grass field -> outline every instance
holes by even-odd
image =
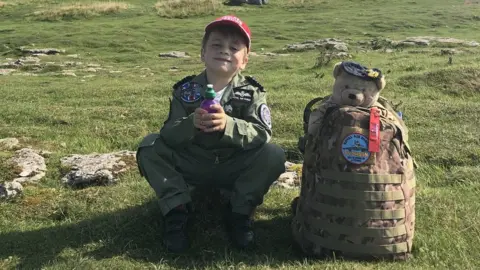
[[[480,5],[461,0],[349,0],[271,0],[267,6],[226,6],[215,0],[194,4],[183,1],[164,1],[136,0],[112,2],[37,0],[1,0],[0,5],[0,64],[19,59],[22,48],[61,48],[65,53],[40,57],[41,61],[36,67],[25,66],[0,78],[0,138],[19,137],[24,144],[54,152],[47,160],[48,174],[39,184],[25,187],[24,196],[9,202],[0,202],[0,269],[323,269],[480,269],[480,231],[480,48],[466,45],[440,45],[397,48],[388,46],[382,39],[400,40],[415,36],[447,37],[480,42]],[[410,131],[410,144],[419,165],[416,214],[415,259],[404,263],[367,263],[338,260],[317,260],[300,256],[293,251],[290,238],[290,201],[298,194],[297,190],[271,189],[257,213],[257,231],[258,249],[253,253],[238,252],[228,245],[219,219],[213,217],[216,210],[199,214],[194,229],[193,248],[187,255],[175,256],[166,253],[160,244],[161,218],[153,192],[135,169],[123,176],[119,184],[107,187],[93,187],[77,190],[62,187],[59,159],[67,154],[134,150],[145,134],[158,131],[167,116],[169,95],[172,84],[184,77],[201,71],[202,65],[199,58],[200,44],[204,25],[216,17],[228,13],[236,14],[248,23],[252,30],[254,52],[280,52],[288,44],[325,38],[337,38],[346,42],[353,60],[382,69],[387,75],[387,85],[382,95],[397,103],[403,102],[402,110]],[[310,99],[331,93],[333,60],[324,66],[316,66],[319,50],[290,52],[288,56],[252,56],[245,74],[253,74],[267,89],[273,120],[273,141],[286,149],[290,160],[298,160],[297,139],[302,133],[301,119],[304,106]],[[5,161],[14,153],[0,150],[0,182],[10,180],[12,173]],[[173,50],[186,51],[191,58],[173,59],[159,58],[157,54]],[[453,55],[442,54],[442,49],[453,49],[459,52]]]

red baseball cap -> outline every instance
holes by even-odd
[[[251,32],[248,26],[242,21],[237,17],[232,15],[227,15],[218,18],[212,22],[208,24],[205,28],[205,32],[209,31],[212,27],[220,25],[231,25],[236,27],[242,31],[247,38],[248,40],[247,48],[249,52],[250,51],[251,45]]]

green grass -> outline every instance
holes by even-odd
[[[54,13],[55,8],[79,1],[57,1],[3,0],[0,5],[0,64],[8,58],[15,60],[21,55],[20,46],[66,49],[66,54],[41,57],[40,67],[34,69],[24,68],[7,76],[0,76],[0,137],[21,137],[22,143],[54,152],[47,160],[48,174],[38,185],[25,187],[24,196],[0,204],[0,269],[171,269],[175,268],[242,269],[479,269],[480,239],[480,162],[480,106],[480,47],[453,46],[462,53],[452,56],[452,65],[448,64],[448,55],[442,55],[441,50],[451,46],[395,48],[389,53],[355,45],[360,41],[389,39],[398,40],[413,36],[439,36],[480,42],[479,5],[463,5],[463,1],[431,0],[370,0],[358,1],[338,0],[272,1],[266,6],[223,7],[212,15],[198,15],[186,18],[167,18],[159,15],[154,1],[122,1],[128,8],[113,12]],[[369,263],[335,260],[324,261],[301,257],[291,247],[289,203],[299,192],[274,188],[267,195],[257,214],[258,249],[252,254],[235,251],[228,245],[216,209],[197,214],[196,226],[192,228],[193,248],[188,254],[177,257],[166,253],[160,244],[161,219],[153,192],[135,169],[125,175],[117,185],[73,190],[61,186],[60,158],[69,154],[134,150],[145,134],[158,131],[167,116],[169,94],[172,84],[187,75],[197,73],[203,68],[198,55],[204,25],[216,17],[228,13],[238,14],[253,30],[253,52],[279,52],[288,44],[329,37],[345,40],[355,61],[382,69],[387,75],[387,86],[382,94],[396,103],[402,101],[405,118],[410,131],[410,143],[420,167],[418,171],[417,212],[414,260],[404,263]],[[280,57],[252,56],[245,74],[253,74],[267,89],[269,103],[272,109],[274,141],[289,151],[289,159],[300,158],[296,149],[297,138],[303,133],[301,119],[304,106],[312,98],[329,94],[331,90],[333,61],[326,66],[314,67],[319,51],[307,51]],[[0,180],[11,180],[13,169],[5,162],[13,153],[0,150]],[[160,59],[157,54],[171,50],[187,51],[192,57],[188,59]],[[45,18],[34,12],[49,10],[55,15]],[[60,75],[65,69],[74,72],[76,76]],[[24,71],[38,76],[19,76]],[[179,71],[169,71],[174,65]],[[67,57],[76,53],[79,58]]]

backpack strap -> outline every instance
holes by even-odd
[[[417,169],[419,166],[415,159],[413,158],[413,154],[410,146],[408,142],[409,140],[408,133],[408,129],[404,122],[402,118],[399,117],[397,113],[396,113],[398,108],[401,104],[401,101],[399,104],[395,105],[390,101],[385,98],[380,96],[378,100],[379,103],[383,106],[389,111],[390,111],[396,120],[395,124],[399,129],[401,133],[403,142],[405,146],[407,152],[411,155],[413,160],[414,166]]]
[[[304,109],[303,116],[303,125],[304,135],[300,137],[299,138],[297,145],[297,147],[302,154],[304,154],[305,150],[305,146],[306,140],[305,142],[306,135],[308,131],[308,126],[310,115],[312,112],[312,107],[317,103],[323,100],[326,100],[328,96],[324,97],[317,97],[313,99],[307,103]]]
[[[313,105],[314,105],[318,102],[323,100],[327,97],[317,97],[308,102],[305,108],[304,109],[303,118],[304,126],[303,124],[304,129],[304,133],[306,134],[308,130],[308,126],[310,115],[311,114]]]

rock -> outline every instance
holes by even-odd
[[[441,50],[440,54],[443,55],[454,55],[460,53],[461,51],[454,49],[441,49]]]
[[[292,54],[282,54],[270,52],[260,53],[251,52],[250,54],[253,56],[266,56],[270,57],[279,56],[289,56]]]
[[[19,49],[24,53],[36,54],[40,54],[55,55],[61,53],[65,53],[65,50],[61,50],[53,48],[38,49],[36,48],[28,49],[23,47]]]
[[[396,46],[428,46],[436,44],[446,45],[450,45],[452,44],[461,46],[476,47],[480,45],[477,41],[467,41],[459,39],[453,38],[444,37],[424,36],[418,36],[416,37],[408,37],[404,40],[392,42]]]
[[[94,68],[87,68],[86,71],[89,72],[95,72],[98,71]]]
[[[415,42],[405,41],[401,41],[399,42],[394,42],[393,45],[397,47],[412,47],[416,46],[416,43]]]
[[[41,68],[41,65],[38,63],[41,61],[38,57],[34,57],[28,56],[26,57],[22,57],[14,61],[11,61],[6,63],[2,63],[0,66],[0,68],[9,69],[15,69],[25,65]]]
[[[41,60],[40,58],[36,57],[32,57],[26,56],[28,57],[23,57],[17,60],[16,62],[20,62],[22,64],[36,64],[40,62]]]
[[[70,54],[68,55],[67,56],[67,57],[74,58],[78,58],[79,57],[78,54]]]
[[[71,76],[75,77],[77,76],[73,71],[69,71],[65,70],[62,72],[62,75],[67,76]]]
[[[340,59],[351,58],[352,56],[346,52],[334,52],[332,53],[327,53],[326,56],[330,57],[332,59]]]
[[[401,41],[401,43],[410,43],[414,45],[427,46],[431,45],[430,44],[430,40],[419,37],[415,37],[411,38],[407,38],[405,41]]]
[[[283,50],[288,51],[300,51],[313,50],[322,47],[329,50],[347,52],[348,50],[347,44],[343,42],[340,40],[332,38],[327,38],[325,39],[313,40],[307,41],[300,43],[286,45]]]
[[[348,49],[345,43],[342,43],[330,44],[328,42],[326,48],[329,49],[333,48],[334,50],[343,52],[347,52],[348,50]]]
[[[38,182],[41,178],[43,178],[47,169],[44,158],[40,155],[34,150],[30,148],[22,148],[22,149],[15,151],[15,155],[10,159],[10,163],[12,164],[21,171],[18,175],[19,177],[14,179],[14,181],[21,183],[25,182],[32,183]]]
[[[165,53],[161,53],[160,52],[159,57],[166,58],[190,58],[190,57],[186,52],[176,51],[173,51]]]
[[[118,152],[102,154],[95,153],[87,155],[77,155],[77,154],[68,156],[61,159],[61,165],[70,169],[70,171],[63,176],[62,181],[65,185],[74,186],[88,184],[112,184],[118,181],[117,176],[121,173],[126,171],[132,167],[134,168],[136,152],[132,151],[122,151]],[[133,161],[127,163],[124,161]]]
[[[12,182],[7,182],[3,184],[5,185],[0,184],[0,200],[8,200],[13,198],[21,194],[23,190],[23,186],[19,183],[14,181]]]
[[[12,73],[13,76],[38,76],[38,74],[29,72],[15,72],[17,73]]]
[[[276,186],[278,186],[289,189],[299,187],[301,182],[300,176],[301,172],[302,164],[297,164],[287,161],[285,163],[285,168],[286,172],[280,175],[278,179],[271,185]]]
[[[288,171],[291,167],[295,165],[296,164],[288,161],[286,161],[285,164],[285,170],[287,170]]]
[[[17,146],[19,145],[19,140],[15,138],[3,138],[5,139],[0,139],[0,150],[11,150]]]
[[[25,72],[20,73],[16,72],[18,73],[14,73],[11,75],[18,76],[38,76],[38,74],[36,74]]]
[[[281,174],[277,181],[273,184],[275,185],[283,187],[289,189],[297,187],[299,182],[298,179],[297,173],[295,172],[286,172],[282,174]]]

